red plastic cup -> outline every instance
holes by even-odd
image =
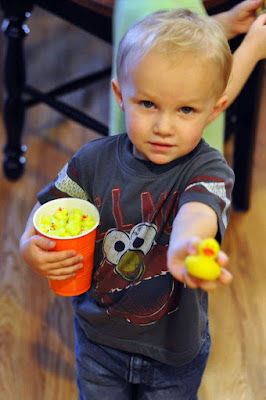
[[[62,250],[75,250],[77,254],[82,254],[84,258],[83,265],[85,266],[80,270],[76,271],[76,276],[62,281],[48,279],[50,288],[56,293],[63,296],[76,296],[85,292],[90,288],[91,284],[94,261],[94,252],[97,227],[99,223],[99,214],[97,208],[89,202],[85,200],[74,198],[63,198],[50,201],[42,205],[34,214],[33,221],[35,228],[39,235],[52,239],[57,244],[53,250],[61,251]],[[79,208],[83,214],[92,216],[96,222],[95,226],[90,230],[77,236],[67,237],[59,237],[50,235],[40,231],[39,227],[43,216],[52,216],[60,207],[68,209],[69,214],[72,212],[74,208]]]

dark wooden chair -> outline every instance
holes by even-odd
[[[16,180],[24,173],[26,145],[21,144],[21,137],[26,109],[40,102],[44,103],[79,123],[107,136],[108,132],[107,127],[77,109],[66,104],[59,99],[60,96],[85,86],[110,73],[111,68],[88,75],[67,83],[47,93],[42,92],[28,83],[26,77],[24,53],[24,39],[29,32],[26,21],[31,15],[31,11],[37,6],[93,34],[106,41],[111,43],[113,0],[36,0],[0,0],[0,5],[4,14],[2,26],[7,42],[7,48],[4,65],[4,81],[6,89],[6,97],[3,110],[7,139],[4,149],[4,158],[3,167],[5,175],[9,180]]]
[[[4,72],[3,76],[6,92],[3,110],[4,122],[6,130],[6,143],[4,150],[3,170],[8,180],[18,180],[23,174],[26,161],[24,155],[27,147],[21,142],[25,112],[27,108],[41,102],[62,113],[69,118],[104,135],[108,135],[108,128],[99,122],[75,108],[64,103],[58,98],[62,95],[83,87],[111,73],[111,67],[65,84],[45,93],[31,86],[26,79],[24,52],[23,45],[24,39],[29,32],[26,21],[34,7],[39,7],[112,44],[112,13],[115,0],[0,0],[0,6],[3,12],[2,30],[5,34],[7,43],[4,64]],[[247,210],[249,206],[251,177],[258,111],[258,103],[260,99],[260,90],[262,75],[262,67],[260,62],[236,101],[228,110],[226,128],[227,136],[231,131],[235,134],[234,155],[234,168],[236,176],[236,181],[233,196],[234,208],[241,211]],[[211,13],[222,11],[233,6],[238,1],[218,0],[205,0],[206,10]],[[232,42],[233,47],[238,45],[241,38],[237,38],[237,42]],[[26,64],[30,61],[26,60]]]

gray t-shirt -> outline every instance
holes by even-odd
[[[167,164],[161,165],[137,159],[133,155],[131,149],[132,145],[126,134],[95,140],[84,145],[63,168],[52,183],[48,184],[37,196],[41,204],[59,197],[77,197],[86,199],[96,205],[100,214],[100,224],[97,230],[93,282],[89,291],[72,299],[77,320],[90,340],[131,353],[139,353],[171,365],[179,365],[191,361],[199,353],[203,331],[207,322],[207,294],[200,289],[191,290],[173,278],[166,267],[166,256],[173,221],[180,207],[187,202],[195,201],[205,203],[214,209],[217,215],[218,223],[217,239],[221,242],[228,222],[234,176],[221,153],[211,148],[202,140],[191,153]]]

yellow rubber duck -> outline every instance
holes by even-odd
[[[221,268],[219,264],[215,261],[218,255],[220,249],[220,245],[216,240],[212,238],[208,238],[203,240],[198,247],[198,255],[191,255],[186,257],[185,264],[188,272],[192,275],[198,278],[206,280],[216,280],[220,276],[221,272]]]

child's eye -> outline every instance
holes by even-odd
[[[149,101],[141,101],[141,105],[146,108],[154,108],[155,106],[153,102]]]
[[[193,113],[194,109],[190,107],[186,106],[185,107],[181,107],[180,110],[181,112],[185,114],[189,114]]]

